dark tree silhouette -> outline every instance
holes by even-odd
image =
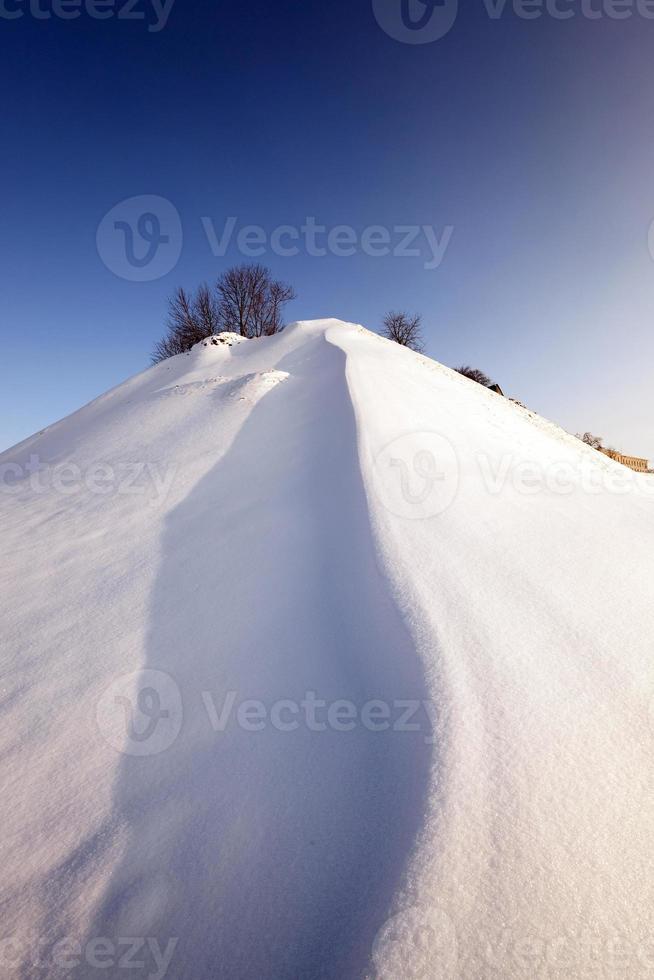
[[[386,338],[420,353],[424,352],[424,345],[422,331],[422,319],[420,315],[410,316],[403,312],[389,312],[383,319],[383,334]]]
[[[204,283],[199,288],[196,294],[193,311],[204,337],[212,335],[220,331],[219,322],[219,309],[217,300],[215,295],[210,289],[208,285]]]
[[[271,281],[263,303],[255,312],[255,336],[269,336],[275,334],[281,330],[283,326],[282,313],[284,306],[296,297],[295,292],[291,286],[278,281]]]
[[[484,372],[479,369],[465,365],[454,369],[458,373],[480,384],[485,387],[490,387],[493,383],[489,377]]]
[[[207,286],[201,286],[194,297],[190,296],[183,287],[178,288],[168,302],[167,332],[164,338],[156,344],[152,356],[153,364],[172,356],[183,353],[212,333],[216,326],[215,305]]]
[[[153,364],[187,351],[206,338],[222,331],[232,331],[249,338],[267,336],[277,333],[283,326],[282,315],[285,304],[295,298],[295,292],[289,285],[272,279],[269,271],[261,265],[234,267],[221,276],[214,291],[205,283],[192,295],[180,286],[169,300],[166,336],[156,344],[152,356]]]
[[[260,265],[245,265],[231,268],[221,276],[217,283],[217,292],[219,296],[219,304],[218,311],[221,330],[235,332],[245,337],[252,338],[273,335],[283,328],[282,313],[284,305],[294,299],[296,295],[292,287],[284,283],[273,280],[268,269]]]

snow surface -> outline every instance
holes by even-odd
[[[435,363],[350,324],[329,320],[295,324],[276,337],[246,342],[232,335],[155,366],[0,457],[1,772],[0,975],[4,977],[345,978],[435,978],[628,977],[654,974],[654,902],[652,765],[654,477],[633,475],[556,427]],[[312,698],[331,706],[328,721],[306,714]]]

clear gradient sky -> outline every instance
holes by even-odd
[[[371,1],[250,0],[234,5],[176,0],[162,30],[147,30],[157,19],[149,0],[135,2],[148,20],[91,17],[83,6],[77,19],[41,18],[27,0],[3,0],[0,21],[0,71],[3,111],[0,349],[0,449],[10,446],[147,366],[150,351],[163,330],[167,297],[178,284],[191,287],[246,259],[234,242],[223,257],[213,254],[201,219],[210,219],[219,235],[228,216],[263,228],[268,239],[279,225],[302,226],[309,215],[324,226],[385,227],[396,246],[395,226],[453,227],[441,265],[425,269],[432,253],[421,237],[418,257],[322,254],[282,256],[269,247],[258,258],[299,292],[286,319],[338,316],[376,329],[389,307],[423,313],[430,355],[451,366],[464,362],[483,368],[511,394],[571,431],[590,429],[626,452],[653,457],[654,264],[648,248],[648,230],[654,214],[654,22],[638,13],[617,21],[602,0],[592,0],[602,15],[589,20],[576,0],[558,0],[574,17],[523,19],[510,4],[494,19],[482,0],[465,0],[449,33],[432,43],[406,44],[388,35],[376,19]],[[182,221],[181,253],[174,269],[151,281],[131,281],[110,270],[97,252],[96,235],[103,216],[122,200],[153,194],[170,201]],[[379,0],[391,21],[402,0]]]

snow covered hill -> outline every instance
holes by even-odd
[[[276,337],[251,342],[225,334],[134,378],[0,457],[1,615],[0,975],[10,977],[272,978],[517,978],[650,976],[654,970],[654,731],[650,719],[653,688],[654,477],[633,474],[544,421],[442,366],[351,325],[329,320],[295,324]]]

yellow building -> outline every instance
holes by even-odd
[[[641,458],[628,456],[611,449],[600,448],[600,451],[617,462],[637,472],[649,472],[648,460]]]

